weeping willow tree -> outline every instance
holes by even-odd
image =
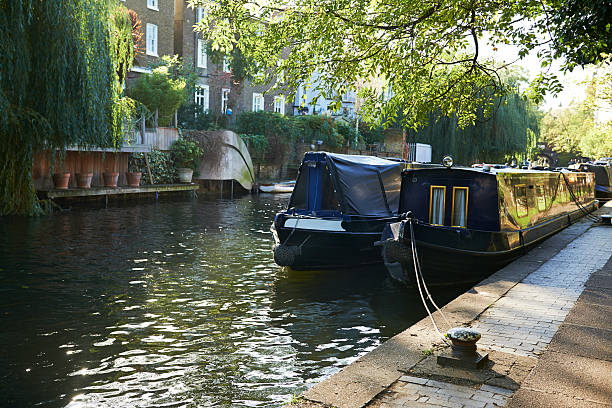
[[[122,119],[131,106],[130,101],[120,97],[122,86],[118,73],[129,68],[133,58],[126,56],[130,48],[131,31],[127,31],[116,23],[121,21],[116,8],[110,9],[108,0],[19,0],[0,0],[0,125],[0,214],[37,214],[41,210],[36,196],[31,173],[33,157],[40,152],[63,152],[69,146],[92,147],[112,147],[117,145],[122,133]]]
[[[492,115],[486,119],[482,111],[476,114],[477,118],[474,125],[461,129],[456,118],[439,115],[431,115],[429,124],[417,130],[409,130],[407,137],[408,142],[417,142],[432,144],[432,161],[436,161],[446,154],[451,154],[457,163],[468,164],[479,162],[487,162],[491,163],[507,161],[511,156],[520,159],[525,159],[531,156],[536,144],[539,133],[539,120],[536,108],[530,101],[516,92],[512,92],[498,100],[497,107],[493,109]]]

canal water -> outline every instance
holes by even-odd
[[[275,213],[287,205],[288,195],[259,195],[230,200],[198,198],[186,201],[139,202],[108,209],[80,209],[35,219],[0,217],[0,407],[170,407],[187,406],[278,407],[425,316],[417,291],[393,283],[382,268],[371,267],[360,270],[312,272],[293,272],[276,266],[271,255],[272,238],[269,228]],[[445,304],[465,289],[436,291],[435,298]]]

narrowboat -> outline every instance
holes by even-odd
[[[595,174],[595,197],[601,201],[606,201],[612,199],[612,167],[605,165],[601,165],[582,163],[577,166],[578,170],[585,172],[591,172]]]
[[[287,210],[277,213],[271,228],[275,243],[273,250],[275,263],[299,270],[342,268],[382,262],[381,251],[372,244],[379,240],[383,229],[387,223],[399,220],[397,216],[403,163],[370,156],[347,155],[324,152],[307,152],[302,161]]]
[[[452,167],[452,159],[446,168],[408,169],[402,172],[399,212],[405,214],[406,219],[387,225],[377,246],[382,246],[385,265],[393,278],[412,286],[416,283],[413,254],[416,248],[417,260],[426,284],[439,285],[477,282],[514,260],[535,244],[569,225],[598,206],[594,196],[594,174],[584,172],[559,172],[485,167],[479,168]],[[410,238],[414,237],[415,249]]]

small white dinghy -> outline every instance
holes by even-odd
[[[295,185],[295,181],[286,181],[288,182],[283,182],[271,184],[261,184],[259,187],[260,192],[269,193],[292,193]]]

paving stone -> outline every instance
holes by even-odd
[[[494,394],[498,394],[506,396],[510,396],[512,395],[514,391],[507,389],[499,387],[493,386],[487,384],[483,384],[480,388],[480,390],[490,392]]]
[[[522,388],[514,394],[512,398],[507,401],[506,408],[584,408],[609,408],[609,405],[602,404],[583,400],[579,400],[571,397],[559,394],[554,394]]]
[[[565,324],[560,328],[548,349],[551,351],[596,359],[612,361],[612,330]]]
[[[424,384],[429,380],[426,378],[414,377],[404,375],[406,376],[399,377],[401,378],[398,380],[402,381],[417,384]]]
[[[601,305],[608,306],[612,307],[612,289],[600,288],[586,288],[580,296],[579,301],[583,301],[585,303],[596,304]]]
[[[594,304],[587,304],[578,302],[568,314],[565,323],[569,324],[586,326],[612,330],[612,306],[606,306]]]
[[[612,362],[553,352],[546,352],[538,361],[537,365],[524,383],[527,388],[540,390],[545,392],[569,395],[612,405]]]

